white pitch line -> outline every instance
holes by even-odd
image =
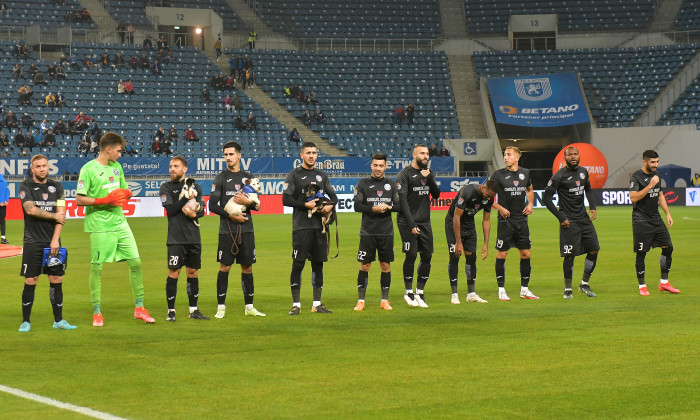
[[[20,389],[0,385],[0,391],[37,402],[78,413],[87,416],[99,419],[108,420],[127,420],[124,418],[116,416],[111,414],[98,411],[85,407],[63,402],[36,394],[24,391]]]
[[[684,216],[683,219],[687,220],[700,221],[700,219],[687,217]]]

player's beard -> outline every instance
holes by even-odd
[[[42,176],[35,174],[34,173],[34,177],[39,183],[43,183],[48,178],[48,174],[42,177]]]
[[[416,160],[416,163],[419,168],[419,169],[423,170],[428,168],[428,162],[426,159],[425,161],[421,160]]]

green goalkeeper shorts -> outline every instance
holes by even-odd
[[[91,250],[91,263],[96,264],[101,264],[107,262],[117,262],[139,258],[138,248],[132,232],[129,226],[125,223],[119,230],[108,232],[93,232],[90,234]]]

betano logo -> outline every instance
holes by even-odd
[[[567,113],[575,111],[579,109],[579,104],[570,104],[570,105],[551,107],[529,108],[523,108],[519,110],[518,108],[511,106],[503,105],[499,107],[499,111],[504,114],[510,115],[519,113],[522,114],[534,115],[545,114],[560,114]]]

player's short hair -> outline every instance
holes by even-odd
[[[48,161],[48,157],[42,154],[37,154],[32,156],[30,161],[32,166],[36,160],[39,160],[44,159]]]
[[[188,166],[187,160],[183,157],[181,156],[175,156],[171,158],[171,162],[173,160],[177,160],[181,163],[183,167],[187,168]]]
[[[242,149],[242,146],[238,143],[234,141],[229,141],[224,145],[223,150],[224,150],[228,148],[233,148],[237,151],[236,152],[240,153]]]
[[[386,162],[387,158],[386,154],[381,153],[377,153],[372,156],[372,160],[382,160]]]
[[[578,148],[577,148],[573,146],[571,146],[567,147],[564,151],[564,155],[568,154],[567,153],[570,149],[574,149],[578,151]]]
[[[497,193],[499,188],[499,182],[494,179],[490,179],[484,184],[487,189],[495,193]]]
[[[653,150],[645,150],[642,156],[645,161],[647,160],[654,159],[658,158],[659,156],[657,152]]]
[[[301,149],[302,151],[307,148],[317,148],[316,144],[312,142],[308,141],[304,143],[303,143],[301,147]]]
[[[100,150],[103,150],[108,147],[113,147],[119,145],[125,148],[125,142],[123,137],[116,133],[112,132],[107,132],[101,137],[100,142]]]
[[[420,143],[421,144],[416,144],[413,149],[414,152],[417,148],[423,147],[427,149],[428,149],[428,146],[424,144]]]
[[[504,151],[510,149],[514,151],[520,156],[522,155],[522,154],[519,148],[515,146],[507,146],[504,150]]]

